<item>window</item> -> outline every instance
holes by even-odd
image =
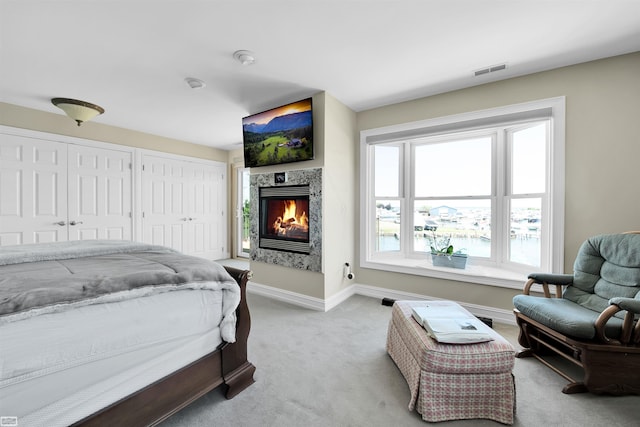
[[[523,275],[536,271],[561,272],[563,267],[564,167],[564,98],[553,99],[362,132],[362,188],[368,189],[362,197],[362,266],[467,281],[521,288]],[[467,267],[463,270],[433,266],[430,260],[431,246],[443,237],[448,237],[455,250],[468,255]]]
[[[250,255],[250,172],[249,168],[239,168],[237,174],[237,246],[236,256],[248,258]]]

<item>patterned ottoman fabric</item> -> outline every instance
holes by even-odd
[[[397,301],[393,306],[387,341],[387,350],[407,381],[411,392],[410,410],[416,409],[426,421],[434,422],[449,420],[483,418],[490,419],[506,424],[512,424],[515,410],[515,386],[512,374],[515,357],[515,349],[504,338],[488,327],[495,340],[486,343],[457,345],[451,344],[439,344],[428,336],[426,331],[411,317],[411,307],[423,305],[450,305],[455,303],[448,301]]]

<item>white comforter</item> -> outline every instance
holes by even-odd
[[[235,311],[240,299],[240,291],[236,282],[227,275],[230,280],[215,281],[201,280],[128,288],[109,293],[96,293],[85,298],[41,304],[0,316],[0,417],[15,417],[19,426],[66,426],[116,401],[213,351],[225,341],[235,342]],[[0,269],[0,286],[12,287],[11,277],[30,277],[29,265],[43,267],[53,262],[59,270],[73,270],[76,266],[73,256],[90,254],[97,257],[97,264],[105,266],[123,253],[138,253],[150,250],[160,254],[158,258],[143,258],[159,260],[171,274],[181,268],[182,261],[164,261],[165,248],[121,242],[112,245],[101,242],[67,242],[55,246],[26,245],[22,247],[0,247],[0,265],[5,264],[5,273]],[[26,307],[30,297],[44,289],[37,286],[28,287],[23,293],[5,292],[11,299],[5,300],[10,306]],[[100,288],[114,284],[100,279]],[[16,262],[31,257],[32,264]],[[43,280],[40,270],[33,280]],[[201,278],[197,274],[188,277]]]

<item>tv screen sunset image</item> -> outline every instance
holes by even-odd
[[[243,140],[245,167],[254,167],[293,162],[313,159],[313,146],[312,103],[311,97],[310,98],[243,118]]]

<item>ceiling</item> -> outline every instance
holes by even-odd
[[[242,117],[325,91],[356,112],[484,83],[606,57],[640,51],[640,0],[255,0],[0,0],[0,101],[63,115],[49,100],[54,97],[74,98],[98,104],[107,111],[92,121],[223,149],[240,148]],[[251,50],[255,57],[254,65],[244,66],[233,58],[234,51]],[[507,69],[475,77],[474,71],[505,63]],[[207,86],[193,90],[184,81],[188,77],[202,79]]]

